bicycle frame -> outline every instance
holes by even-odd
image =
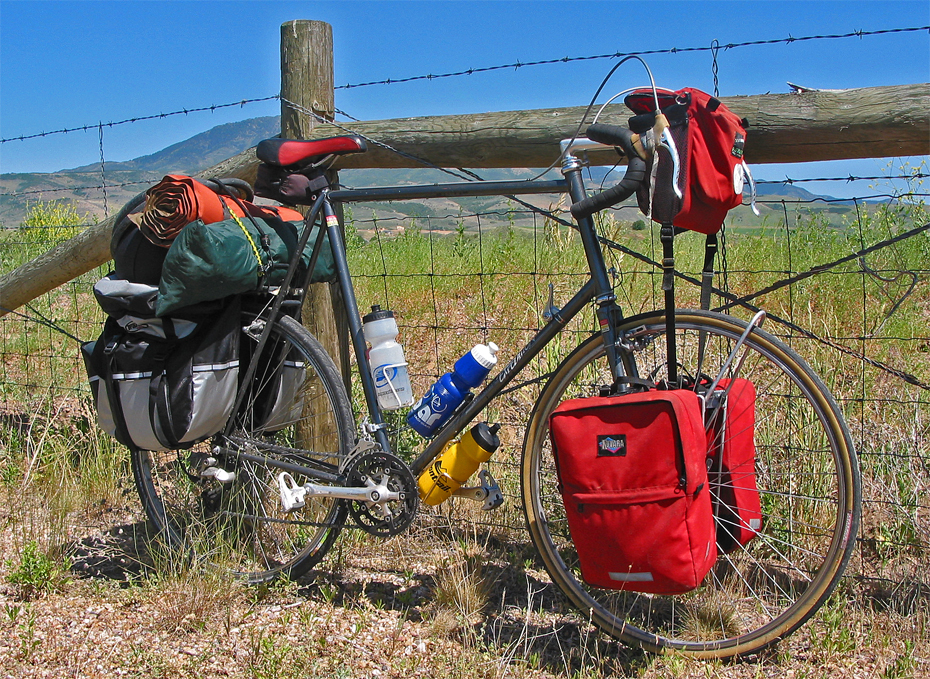
[[[598,320],[613,365],[618,366],[617,341],[614,330],[622,315],[616,303],[592,219],[587,217],[578,224],[590,274],[589,278],[581,288],[534,336],[489,383],[468,402],[440,429],[410,466],[415,476],[420,474],[445,448],[542,350],[590,301],[596,301]],[[456,196],[512,195],[535,193],[567,192],[574,202],[585,196],[581,162],[568,153],[563,167],[564,181],[534,182],[476,182],[422,186],[330,191],[329,201],[350,202]],[[336,226],[330,226],[329,232],[347,308],[351,335],[368,407],[370,425],[379,443],[385,451],[390,451],[366,354],[359,313],[348,270],[341,233]],[[633,372],[633,366],[625,365],[616,374]],[[591,149],[591,144],[584,139],[579,146]]]
[[[581,163],[570,151],[574,148],[606,148],[582,138],[566,152],[562,170],[565,180],[538,182],[513,181],[509,182],[482,181],[403,187],[378,187],[348,190],[323,190],[306,216],[304,230],[295,252],[301,252],[307,246],[312,225],[321,214],[332,248],[338,283],[342,289],[351,337],[367,407],[367,429],[385,452],[392,452],[368,360],[360,313],[350,274],[343,235],[333,205],[338,203],[449,197],[567,193],[574,202],[586,197]],[[620,342],[615,330],[623,315],[616,302],[596,233],[593,218],[580,219],[578,225],[590,275],[578,292],[560,309],[483,389],[469,401],[440,429],[410,466],[412,473],[417,477],[445,448],[542,350],[588,303],[595,301],[598,322],[615,378],[625,375],[636,376],[635,366],[617,351]],[[272,466],[330,481],[334,475],[325,471],[268,459],[263,461]],[[295,256],[282,283],[281,290],[290,289],[300,256]],[[269,318],[275,318],[285,303],[285,295],[278,294],[272,306]],[[265,323],[255,352],[261,352],[270,333],[272,323]],[[310,272],[321,248],[323,232],[321,228],[311,256]],[[251,361],[250,372],[258,362]],[[307,293],[305,284],[301,297]]]

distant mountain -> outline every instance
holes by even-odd
[[[764,196],[773,196],[796,199],[797,200],[813,200],[817,199],[830,200],[836,200],[829,196],[815,194],[801,187],[779,181],[757,180],[757,195]],[[749,189],[748,184],[744,190],[744,194],[748,195]]]
[[[99,164],[93,164],[52,173],[0,174],[0,225],[8,227],[20,224],[30,201],[64,199],[72,202],[79,214],[88,214],[88,222],[111,214],[138,193],[143,191],[169,173],[193,174],[236,155],[263,140],[280,134],[280,117],[256,118],[220,125],[152,154],[127,161],[106,163],[106,192],[99,188],[102,182]],[[356,219],[367,220],[374,212],[378,219],[419,217],[424,218],[480,212],[505,212],[514,205],[505,197],[483,197],[385,203],[365,203],[352,206]],[[423,168],[390,170],[376,169],[342,171],[339,176],[343,186],[352,187],[445,183],[459,180],[439,170]],[[775,200],[786,198],[808,200],[823,198],[796,186],[772,183],[759,185],[759,196]],[[534,178],[539,171],[525,168],[509,169],[481,169],[477,171],[481,177],[491,180],[513,180]],[[621,174],[596,167],[585,172],[589,186],[595,188],[603,182],[607,187],[618,180]],[[545,209],[550,206],[551,196],[533,196],[524,199]],[[747,209],[745,223],[749,225],[758,221]],[[547,178],[558,178],[557,172],[550,172]],[[763,212],[775,212],[773,205]]]
[[[0,226],[7,227],[16,226],[22,222],[31,201],[69,200],[81,216],[86,214],[89,222],[101,219],[119,209],[122,205],[169,173],[193,174],[212,166],[280,133],[280,116],[256,118],[220,125],[152,154],[123,162],[106,162],[105,189],[100,188],[103,183],[99,164],[92,164],[51,173],[14,173],[0,174]]]
[[[280,134],[280,116],[268,116],[220,125],[152,154],[123,162],[106,162],[106,170],[192,174],[230,158],[264,140]],[[60,171],[61,173],[99,171],[99,164],[94,164]]]

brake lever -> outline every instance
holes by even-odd
[[[683,195],[679,187],[680,169],[680,157],[674,140],[670,132],[667,119],[663,114],[659,113],[656,117],[656,124],[652,131],[659,131],[656,136],[658,140],[657,145],[662,146],[667,149],[671,158],[673,165],[672,187],[677,197],[681,199]],[[658,153],[654,165],[653,176],[655,173],[655,168],[658,164]]]

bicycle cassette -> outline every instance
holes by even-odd
[[[369,500],[348,500],[349,512],[358,526],[370,534],[379,537],[387,537],[401,533],[410,525],[415,517],[419,503],[417,483],[405,463],[394,455],[379,450],[363,453],[346,461],[345,474],[348,486],[369,488]]]

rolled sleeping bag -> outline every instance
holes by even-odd
[[[148,241],[167,249],[184,226],[198,219],[205,223],[213,223],[221,221],[227,217],[224,202],[219,195],[202,183],[190,177],[179,175],[167,175],[157,184],[147,191],[143,211],[129,216],[130,221],[134,222]]]

